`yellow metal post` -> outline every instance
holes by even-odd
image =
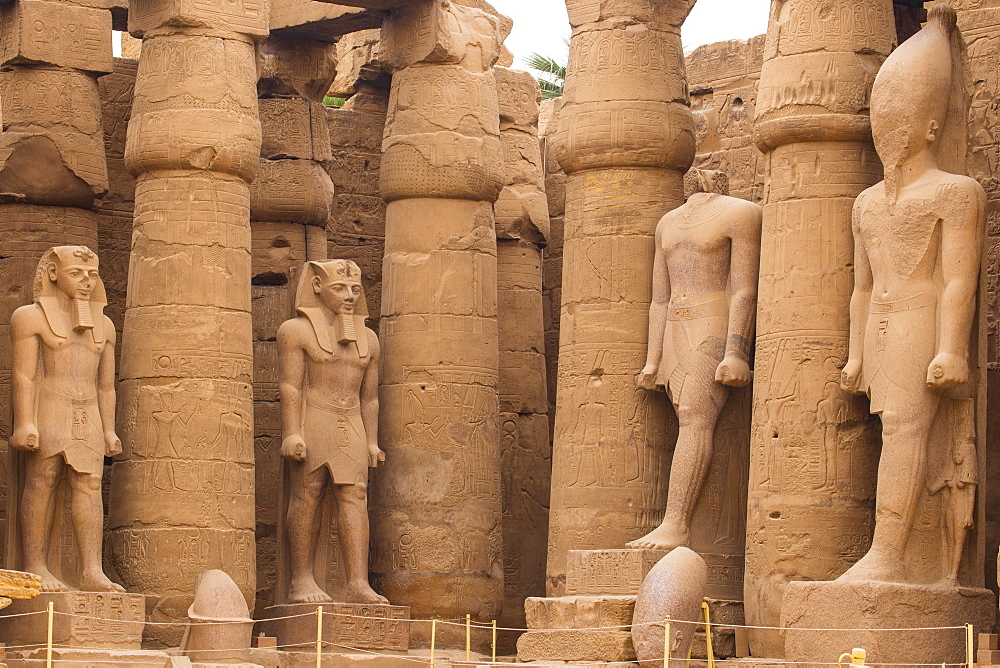
[[[497,621],[492,619],[492,638],[491,642],[492,656],[492,662],[495,663],[496,661],[497,637]]]
[[[47,668],[51,668],[53,660],[53,638],[54,616],[54,602],[50,600],[47,604],[47,633],[46,656],[46,664]]]
[[[968,668],[975,668],[974,653],[974,631],[972,623],[966,625],[966,638],[967,660]]]
[[[669,619],[664,621],[664,651],[663,668],[669,668],[670,640],[670,636],[671,624]]]
[[[712,639],[710,613],[709,607],[707,602],[703,601],[702,606],[706,638],[706,650],[708,662],[708,668],[715,668],[715,663]]]
[[[322,606],[317,606],[317,628],[316,647],[315,668],[322,668],[322,653],[323,617],[323,610]]]
[[[435,667],[435,655],[436,633],[436,619],[431,619],[432,627],[431,632],[430,655],[430,664],[431,668]]]
[[[467,662],[471,661],[471,616],[468,612],[466,615],[466,660]]]

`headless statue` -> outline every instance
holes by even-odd
[[[296,297],[297,317],[282,324],[277,335],[280,369],[280,393],[283,439],[280,453],[288,461],[290,486],[286,522],[290,575],[288,603],[320,603],[334,600],[318,586],[314,575],[322,498],[330,483],[337,508],[336,519],[347,575],[346,602],[386,604],[387,600],[371,589],[368,580],[369,526],[367,503],[368,469],[385,461],[377,441],[379,344],[376,334],[364,326],[365,309],[360,270],[356,264],[345,259],[306,263]]]
[[[10,326],[13,348],[12,380],[14,425],[11,447],[25,452],[23,490],[18,506],[24,570],[42,576],[42,591],[68,591],[71,585],[54,576],[47,559],[56,511],[56,491],[63,479],[68,483],[72,523],[80,558],[80,572],[74,575],[80,591],[125,591],[106,577],[102,565],[103,513],[101,487],[104,459],[121,453],[121,443],[115,432],[114,344],[117,336],[112,322],[103,313],[106,299],[95,253],[83,246],[64,246],[48,249],[38,264],[33,285],[34,304],[20,307],[12,314]]]
[[[691,519],[711,463],[716,425],[729,393],[729,387],[743,387],[751,381],[749,358],[756,309],[762,215],[761,207],[751,202],[711,192],[697,192],[684,205],[666,214],[656,226],[647,362],[636,382],[644,389],[665,387],[678,415],[679,430],[671,467],[666,509],[661,525],[644,537],[628,543],[628,547],[666,550],[689,545]],[[704,175],[700,187],[707,189]]]
[[[969,381],[969,355],[984,234],[985,191],[973,178],[946,170],[961,171],[966,142],[951,133],[964,130],[968,106],[961,70],[963,49],[954,10],[945,4],[932,8],[927,25],[886,59],[875,81],[871,101],[871,119],[875,146],[885,167],[885,180],[861,193],[854,206],[855,286],[852,298],[849,357],[842,373],[842,385],[846,391],[869,394],[872,412],[881,416],[883,442],[879,467],[874,538],[869,552],[840,579],[897,582],[929,579],[908,575],[903,557],[924,488],[931,434],[942,400]],[[957,576],[957,568],[949,568],[943,579]]]

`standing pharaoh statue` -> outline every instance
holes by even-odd
[[[322,501],[326,488],[331,485],[337,509],[336,520],[347,577],[345,596],[349,603],[387,603],[386,599],[371,589],[368,580],[369,528],[367,501],[368,470],[385,460],[377,440],[379,344],[376,334],[364,326],[366,312],[360,270],[355,263],[344,260],[306,262],[296,295],[297,317],[284,323],[278,333],[282,435],[281,455],[288,461],[288,502],[284,531],[290,579],[288,603],[321,603],[333,600],[316,582],[315,574]]]
[[[964,49],[953,9],[943,4],[932,8],[926,28],[898,48],[885,62],[875,80],[871,98],[871,121],[875,145],[885,167],[885,180],[860,194],[854,207],[855,285],[852,301],[849,357],[841,378],[845,390],[869,395],[872,412],[881,416],[883,442],[878,474],[875,533],[869,552],[843,575],[840,580],[909,583],[957,583],[958,568],[954,553],[934,560],[906,553],[913,535],[915,518],[942,514],[929,508],[928,477],[952,461],[975,462],[973,410],[962,408],[970,403],[969,361],[984,233],[985,192],[976,180],[964,175],[965,127],[968,104],[962,72]],[[962,466],[951,493],[955,503],[975,492],[975,482],[962,480]],[[959,555],[964,540],[968,522],[962,519]],[[968,453],[968,434],[974,446]]]
[[[690,544],[692,516],[712,460],[715,429],[731,387],[743,387],[751,381],[750,352],[756,309],[762,217],[762,208],[754,203],[709,191],[706,175],[699,171],[700,191],[692,195],[684,205],[666,214],[656,226],[647,362],[636,382],[647,390],[664,386],[677,412],[679,430],[671,467],[666,510],[662,524],[647,535],[629,543],[628,547],[667,550]]]
[[[103,514],[101,487],[104,459],[121,453],[121,444],[115,430],[114,348],[117,334],[111,321],[103,314],[106,299],[96,254],[84,246],[60,246],[47,250],[38,264],[33,285],[34,303],[17,309],[11,316],[13,413],[12,447],[23,452],[23,489],[18,505],[23,570],[42,576],[42,591],[56,592],[69,590],[121,592],[125,589],[109,580],[102,568]],[[68,483],[71,522],[79,554],[79,573],[64,573],[49,558],[61,482]]]

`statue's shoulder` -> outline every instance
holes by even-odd
[[[364,329],[366,333],[368,339],[369,345],[370,350],[378,352],[380,347],[379,339],[377,334],[370,328],[366,326]]]
[[[975,179],[969,176],[947,172],[940,172],[937,187],[937,193],[938,197],[954,198],[960,201],[970,201],[975,202],[981,199],[985,200],[986,196],[985,191],[980,183]]]
[[[304,343],[311,340],[315,341],[315,333],[309,320],[306,316],[299,315],[297,317],[287,320],[279,327],[277,335],[279,342],[290,343]]]
[[[12,313],[10,320],[10,325],[12,329],[12,333],[16,335],[18,331],[25,333],[32,333],[39,331],[43,328],[49,328],[44,313],[41,308],[37,303],[33,303],[19,307]]]

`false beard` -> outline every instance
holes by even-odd
[[[88,329],[94,329],[95,325],[91,308],[90,301],[79,298],[73,298],[73,326],[75,330]]]

